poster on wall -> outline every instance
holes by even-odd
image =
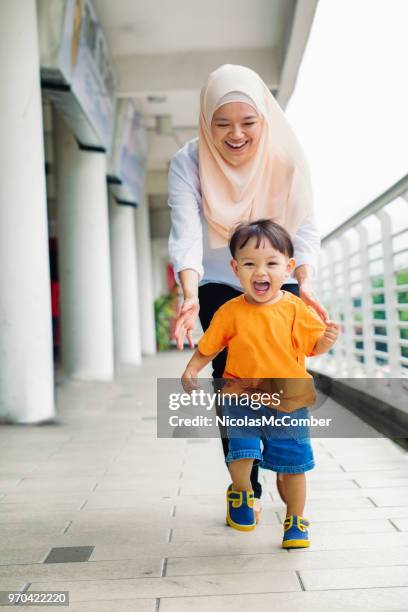
[[[55,105],[61,110],[67,122],[71,126],[78,141],[82,146],[110,151],[112,141],[115,111],[115,100],[116,78],[107,43],[90,0],[37,0],[39,32],[42,87]]]
[[[112,151],[112,155],[109,161],[108,181],[116,201],[120,204],[126,204],[136,206],[141,204],[144,191],[144,181],[146,168],[147,148],[147,134],[142,122],[142,115],[129,100],[119,100],[117,104],[114,141]]]

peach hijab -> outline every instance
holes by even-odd
[[[249,68],[236,65],[224,65],[211,73],[201,93],[199,128],[199,173],[202,193],[203,211],[209,226],[209,241],[212,248],[226,247],[232,229],[240,222],[268,218],[282,225],[293,236],[304,219],[312,210],[312,193],[308,165],[301,148],[282,110],[259,75]],[[239,166],[229,165],[217,150],[211,136],[211,120],[216,109],[227,101],[241,101],[250,98],[252,105],[264,118],[260,140],[256,153],[251,159]]]

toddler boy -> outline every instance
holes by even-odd
[[[325,324],[302,300],[280,288],[295,266],[293,246],[289,235],[284,228],[269,220],[240,224],[230,239],[231,265],[243,288],[243,294],[223,304],[216,312],[209,327],[198,343],[198,347],[182,375],[183,386],[187,391],[196,388],[198,374],[223,348],[228,347],[226,366],[223,378],[230,380],[232,386],[249,379],[260,381],[270,379],[313,379],[305,368],[305,356],[325,353],[332,347],[338,335],[339,325],[330,321]],[[306,497],[306,485],[305,472],[314,467],[313,453],[308,434],[301,436],[292,433],[289,425],[287,435],[270,436],[261,432],[259,437],[229,437],[229,452],[226,458],[232,481],[227,491],[227,523],[235,529],[248,531],[256,527],[253,505],[254,501],[250,478],[253,462],[258,461],[262,467],[278,472],[281,476],[281,485],[287,508],[282,548],[303,548],[309,546],[308,522],[303,516]],[[290,419],[309,416],[304,402],[294,408],[291,403]],[[278,417],[287,414],[268,406],[263,411]],[[240,406],[229,405],[229,415]]]

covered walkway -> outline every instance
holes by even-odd
[[[218,439],[159,439],[156,434],[156,378],[180,376],[189,355],[170,351],[156,355],[160,316],[168,306],[174,279],[167,248],[170,223],[167,176],[170,159],[179,148],[197,136],[200,89],[211,71],[225,63],[243,64],[258,71],[284,111],[293,94],[308,40],[320,14],[317,0],[257,0],[251,4],[236,0],[194,2],[83,0],[1,0],[0,75],[5,86],[0,96],[2,182],[0,197],[0,591],[69,591],[70,612],[240,612],[246,610],[289,612],[408,612],[408,453],[387,438],[314,439],[317,468],[310,473],[306,515],[311,521],[312,548],[298,552],[280,549],[284,511],[271,473],[263,473],[264,509],[261,523],[253,533],[241,533],[224,526],[225,490],[229,481]],[[383,400],[389,400],[386,416],[408,431],[407,373],[408,369],[408,177],[405,166],[368,202],[353,186],[353,173],[343,172],[344,204],[356,202],[354,214],[324,237],[316,290],[333,319],[342,323],[342,335],[333,351],[312,361],[315,372],[332,380],[357,378],[377,426],[384,420]],[[344,6],[342,17],[352,25],[360,46],[355,65],[370,56],[377,93],[379,66],[385,65],[380,86],[390,99],[375,121],[375,149],[391,160],[390,145],[380,146],[380,127],[386,126],[387,137],[402,143],[403,124],[393,135],[389,121],[398,100],[394,88],[403,79],[397,69],[398,53],[387,55],[385,33],[405,21],[387,8],[377,37],[372,25],[375,8],[370,5],[369,21]],[[319,52],[329,68],[316,72],[327,91],[329,70],[346,93],[340,104],[351,103],[363,126],[367,124],[360,88],[354,87],[343,53],[338,72],[331,58],[337,57],[336,39],[325,29],[327,41]],[[342,153],[332,129],[336,111],[313,86],[313,106],[321,112],[316,126],[306,104],[301,126],[311,128],[314,140],[334,167],[332,154],[319,140],[319,125],[328,133],[336,150]],[[344,131],[359,156],[364,130]],[[352,32],[333,21],[342,38],[338,51],[350,46]],[[368,33],[383,52],[380,65],[373,61]],[[330,212],[340,209],[332,195],[319,201]],[[324,407],[335,414],[346,410],[330,399]],[[347,415],[352,433],[362,412]],[[361,80],[366,91],[370,91],[369,70]],[[370,173],[385,164],[379,156]],[[172,344],[167,322],[163,339]]]
[[[159,612],[269,610],[377,612],[407,611],[408,595],[408,454],[388,439],[318,439],[314,443],[318,468],[309,474],[309,495],[305,514],[312,520],[312,547],[305,551],[284,551],[280,549],[283,509],[271,476],[264,471],[265,505],[261,525],[252,533],[238,533],[224,525],[224,493],[228,480],[218,440],[156,439],[156,373],[172,377],[179,376],[188,355],[170,352],[145,359],[142,366],[122,371],[115,382],[97,383],[61,382],[57,388],[57,423],[38,426],[11,425],[0,430],[1,465],[0,470],[0,590],[69,590],[71,612]],[[333,402],[331,410],[344,410]]]

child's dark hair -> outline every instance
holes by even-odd
[[[292,258],[294,253],[294,249],[292,241],[287,231],[280,225],[268,219],[262,219],[254,222],[247,222],[239,224],[231,236],[229,243],[231,254],[234,259],[237,250],[243,248],[252,237],[257,237],[256,248],[259,248],[262,242],[266,240],[271,244],[271,246],[279,252]]]

